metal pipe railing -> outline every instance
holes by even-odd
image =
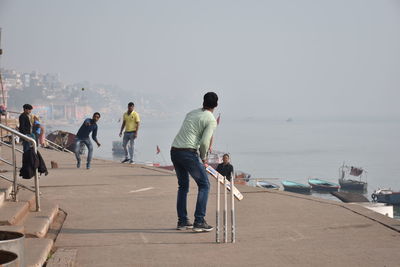
[[[12,163],[7,162],[4,160],[1,161],[8,163],[13,167],[13,197],[14,201],[17,201],[17,193],[18,189],[17,178],[16,153],[15,154],[16,149],[18,151],[15,146],[15,137],[17,136],[28,142],[32,143],[33,147],[35,153],[37,153],[37,146],[36,141],[32,138],[25,135],[9,127],[2,124],[0,124],[0,129],[3,129],[11,133],[12,138],[11,139],[12,159]],[[39,186],[38,171],[36,168],[35,173],[35,179],[34,177],[35,189],[36,211],[40,211],[40,195]]]
[[[0,157],[0,161],[12,166],[13,164],[13,163],[1,158]]]
[[[13,176],[13,195],[15,202],[17,199],[17,193],[18,189],[17,184],[17,176],[16,174],[17,170],[16,161],[15,144],[15,136],[12,132],[12,137],[11,141],[12,145],[12,158]]]
[[[64,151],[72,154],[76,154],[75,153],[62,146],[59,145],[47,139],[45,139],[46,142],[57,149],[61,150],[59,151]]]
[[[32,192],[35,192],[35,190],[30,188],[29,187],[22,184],[18,184],[18,186],[23,188]],[[9,179],[3,175],[0,174],[0,178],[1,178],[12,183],[13,183],[13,180]]]
[[[0,140],[0,144],[6,146],[10,148],[12,148],[12,145],[9,144],[5,142]],[[18,148],[15,147],[15,150],[21,153],[23,153],[23,151]]]

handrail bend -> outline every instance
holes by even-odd
[[[31,143],[32,143],[35,153],[37,153],[37,146],[36,141],[32,138],[25,135],[5,125],[1,124],[0,123],[0,128],[5,130],[11,133],[12,138],[11,139],[12,159],[12,163],[7,162],[5,163],[9,164],[13,166],[13,193],[12,193],[14,201],[18,200],[17,199],[18,186],[17,179],[16,153],[16,151],[21,152],[21,150],[17,149],[15,146],[15,136],[17,136],[22,139]],[[36,207],[36,211],[40,211],[40,195],[39,186],[38,171],[36,168],[35,172],[35,176],[34,180],[35,186],[35,195]],[[3,177],[0,176],[0,178],[5,178]]]

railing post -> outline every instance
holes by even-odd
[[[39,186],[38,169],[36,169],[35,172],[35,189],[36,207],[36,211],[39,212],[40,210],[40,197]],[[33,147],[36,154],[37,154],[37,145],[35,140],[33,140]]]
[[[17,189],[18,191],[17,184],[17,170],[16,161],[15,144],[15,135],[16,134],[12,133],[11,144],[12,142],[12,158],[13,176],[13,188],[12,197],[15,202],[17,201]]]
[[[36,141],[32,138],[23,134],[22,134],[15,130],[7,126],[3,125],[0,122],[0,129],[4,129],[12,134],[12,146],[11,144],[12,152],[12,163],[5,162],[13,166],[13,175],[14,181],[6,179],[7,180],[11,182],[13,182],[13,193],[12,191],[14,201],[18,200],[17,199],[17,192],[18,188],[17,179],[17,171],[16,160],[15,149],[16,151],[15,144],[15,136],[18,136],[24,140],[28,142],[32,143],[33,147],[35,153],[37,153],[37,146]],[[38,171],[36,168],[35,175],[35,189],[36,207],[36,211],[40,211],[40,201],[39,180]],[[20,186],[24,187],[26,186],[21,185]]]

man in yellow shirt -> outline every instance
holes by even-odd
[[[123,146],[125,155],[125,159],[121,162],[123,163],[127,162],[132,163],[134,163],[134,141],[137,137],[138,132],[140,123],[140,119],[139,114],[135,111],[134,110],[134,104],[135,103],[132,102],[128,103],[128,111],[123,114],[123,121],[121,127],[121,129],[119,134],[120,138],[125,127],[125,131],[123,137]],[[129,143],[129,153],[128,150],[128,141]]]

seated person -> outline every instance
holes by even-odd
[[[224,154],[223,157],[223,162],[218,165],[216,170],[223,176],[224,176],[228,179],[227,180],[231,181],[231,179],[234,169],[233,171],[233,167],[230,163],[230,158],[228,154]]]

